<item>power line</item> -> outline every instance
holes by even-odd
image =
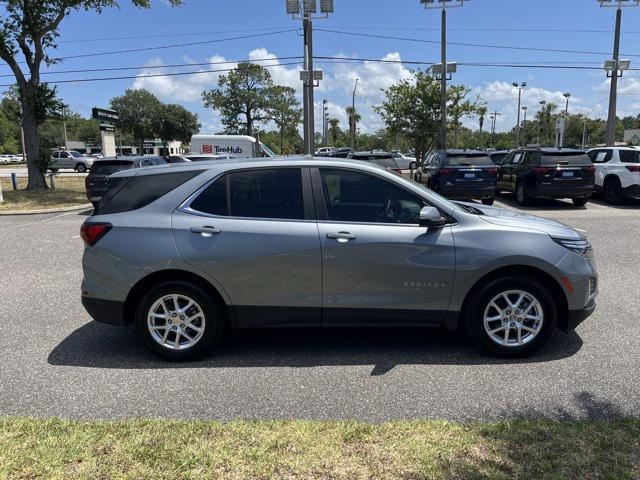
[[[501,45],[482,44],[461,42],[448,42],[448,45],[471,47],[488,48],[527,51],[534,51],[558,53],[566,53],[592,55],[604,55],[609,56],[610,53],[579,50],[556,49],[536,47],[524,47]],[[433,44],[440,45],[440,40],[433,40],[419,39],[407,37],[399,37],[384,35],[358,33],[354,32],[345,32],[337,30],[318,28],[315,31],[351,36],[384,39]],[[640,57],[640,54],[624,54],[624,56],[631,57]]]

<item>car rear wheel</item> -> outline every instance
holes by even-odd
[[[529,196],[528,190],[526,185],[523,181],[517,184],[516,193],[516,200],[519,205],[527,206],[531,204],[531,199]]]
[[[468,336],[477,347],[498,356],[513,357],[531,354],[546,343],[555,328],[557,320],[557,310],[551,294],[541,282],[522,276],[509,276],[494,280],[473,295],[466,308],[465,329]]]
[[[417,166],[416,162],[411,162],[409,165],[409,169],[414,170],[415,170]]]
[[[167,282],[150,289],[139,304],[136,313],[136,329],[144,345],[154,353],[168,360],[183,360],[197,357],[215,348],[222,340],[226,321],[223,309],[220,304],[198,286],[185,282]]]
[[[580,198],[573,198],[572,201],[575,206],[585,206],[588,201],[588,197],[582,197]]]
[[[622,202],[622,191],[620,183],[618,179],[614,178],[610,178],[605,181],[603,188],[604,197],[606,202],[610,204],[618,204]]]
[[[481,200],[482,204],[488,206],[492,206],[494,203],[495,198],[486,198]]]
[[[86,168],[84,164],[78,164],[75,169],[78,173],[82,173],[86,172]]]

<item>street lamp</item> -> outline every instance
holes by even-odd
[[[320,0],[320,15],[317,15],[317,0],[285,0],[286,6],[286,12],[294,18],[302,19],[303,23],[304,53],[304,69],[300,74],[300,78],[303,84],[304,136],[305,154],[314,154],[315,148],[314,101],[314,92],[315,82],[322,78],[322,71],[314,71],[313,66],[313,32],[312,19],[328,18],[329,14],[334,12],[333,0]]]
[[[524,131],[524,140],[523,145],[527,146],[526,145],[526,127],[527,111],[528,107],[526,106],[522,106],[521,109],[524,113],[523,124],[522,124],[525,130]]]
[[[547,102],[544,100],[539,101],[540,107],[540,112],[538,122],[538,127],[537,144],[540,145],[541,139],[541,124],[543,119],[544,111]]]
[[[526,87],[527,83],[525,82],[517,83],[519,82],[513,82],[512,85],[518,89],[518,97],[517,116],[517,120],[516,143],[516,147],[520,147],[520,110],[522,90]]]
[[[325,98],[322,103],[323,103],[323,146],[327,146],[327,117],[328,105],[327,107],[328,102]]]
[[[614,36],[613,59],[605,61],[603,68],[607,73],[607,77],[611,77],[606,140],[606,146],[613,146],[615,141],[616,106],[617,100],[617,89],[618,77],[622,75],[622,71],[629,68],[629,60],[619,60],[620,38],[622,11],[622,7],[640,6],[640,0],[598,0],[601,7],[616,7],[616,12],[615,31]]]
[[[426,9],[441,9],[441,62],[440,66],[441,98],[441,149],[446,150],[447,146],[447,99],[446,90],[448,67],[447,63],[446,44],[446,17],[447,19],[446,9],[454,7],[462,7],[467,0],[420,0]]]
[[[569,100],[571,96],[572,95],[568,92],[567,92],[562,95],[566,98],[565,116],[569,114],[568,113]]]
[[[350,132],[351,136],[350,140],[351,146],[352,151],[355,150],[355,132],[356,128],[355,121],[355,99],[357,87],[360,78],[356,78],[355,80],[353,92],[352,97],[352,105],[350,127]]]

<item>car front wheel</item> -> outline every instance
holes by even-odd
[[[516,193],[516,199],[518,204],[523,206],[530,205],[531,201],[526,184],[524,182],[520,182],[517,186]]]
[[[209,294],[197,286],[186,282],[167,282],[152,288],[143,298],[138,307],[136,314],[136,329],[144,345],[153,352],[167,360],[183,360],[197,357],[212,350],[221,342],[226,322],[223,309]]]
[[[622,203],[622,194],[620,182],[617,178],[608,178],[604,184],[603,189],[604,197],[607,203],[615,205]]]
[[[551,294],[542,283],[528,277],[520,276],[509,276],[494,280],[473,295],[466,309],[465,328],[467,335],[476,346],[483,350],[499,356],[508,357],[524,356],[533,353],[546,343],[555,328],[557,320],[557,310]]]
[[[81,164],[78,164],[75,169],[78,173],[82,173],[86,172],[86,168],[85,165]]]

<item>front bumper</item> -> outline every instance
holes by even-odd
[[[560,320],[558,327],[561,330],[566,333],[568,333],[572,331],[581,323],[593,313],[596,307],[596,303],[595,300],[591,300],[583,309],[577,310],[569,310],[566,318]]]
[[[123,302],[93,298],[82,295],[82,303],[85,309],[94,320],[98,322],[118,326],[126,326],[127,324],[124,313],[124,304]]]

